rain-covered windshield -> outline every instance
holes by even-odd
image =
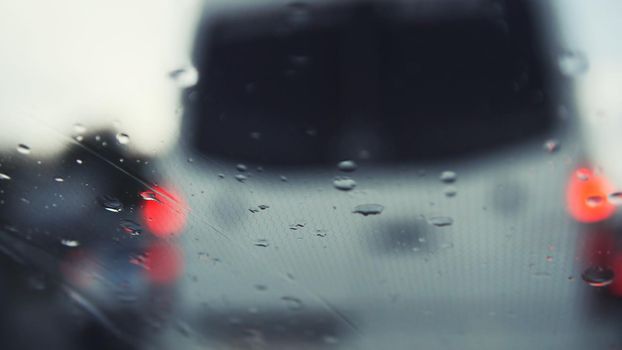
[[[622,203],[622,164],[617,156],[622,111],[619,95],[622,48],[616,41],[621,4],[614,1],[532,0],[331,0],[297,1],[273,0],[77,1],[43,2],[25,0],[0,3],[0,275],[0,349],[511,349],[622,349],[619,325],[622,318],[622,229],[617,207]]]

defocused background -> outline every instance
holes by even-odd
[[[395,349],[549,349],[622,348],[619,325],[622,318],[622,260],[618,207],[622,202],[622,163],[616,157],[622,113],[618,91],[622,45],[616,42],[622,2],[555,0],[313,1],[188,0],[166,1],[65,1],[46,3],[27,1],[0,2],[0,261],[0,340],[6,349],[373,349],[386,346]]]

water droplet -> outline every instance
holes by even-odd
[[[76,133],[81,134],[85,132],[86,132],[86,127],[83,125],[79,123],[77,123],[73,125],[73,128]]]
[[[549,139],[543,144],[543,148],[548,152],[550,153],[554,153],[558,151],[560,147],[560,145],[558,141],[554,139]]]
[[[359,205],[354,208],[353,213],[356,213],[361,214],[365,216],[372,215],[378,215],[382,213],[384,209],[384,205],[369,203],[371,204],[363,204]]]
[[[146,191],[144,191],[140,193],[140,197],[144,200],[149,201],[159,201],[156,193],[150,190]]]
[[[616,206],[622,205],[622,191],[616,191],[618,192],[614,192],[608,195],[608,202]]]
[[[233,177],[239,182],[243,182],[242,183],[246,181],[247,180],[247,176],[242,174],[237,174]]]
[[[588,180],[590,176],[590,171],[587,169],[582,169],[584,168],[577,170],[575,173],[577,178],[581,181],[586,181]]]
[[[54,181],[59,182],[64,182],[64,178],[60,177],[56,177],[55,176]]]
[[[599,206],[603,204],[604,200],[604,198],[603,197],[599,195],[594,195],[596,196],[589,196],[586,200],[586,205],[589,207],[594,208]]]
[[[299,310],[302,308],[303,304],[301,300],[295,297],[289,296],[285,296],[280,299],[282,300],[286,303],[286,307],[291,310]]]
[[[63,245],[69,247],[76,247],[80,245],[80,244],[77,240],[63,239],[61,241],[62,246]]]
[[[0,180],[11,180],[11,177],[9,175],[2,173],[0,173]]]
[[[443,171],[439,177],[441,181],[447,183],[451,183],[455,182],[457,178],[457,174],[455,172],[451,171]]]
[[[19,144],[17,147],[17,151],[22,154],[26,154],[26,155],[31,153],[31,151],[30,147],[24,144]]]
[[[561,73],[566,76],[572,77],[583,74],[588,70],[589,66],[588,60],[586,56],[582,52],[574,51],[564,51],[559,55],[558,60],[558,66]]]
[[[350,160],[345,160],[340,162],[339,162],[337,166],[340,171],[347,172],[352,172],[356,170],[357,169],[357,165],[354,161]]]
[[[265,291],[267,290],[267,286],[259,284],[258,284],[254,286],[256,290],[261,291]]]
[[[79,142],[81,142],[85,139],[84,138],[82,135],[78,135],[74,137],[75,140]]]
[[[345,177],[337,177],[333,182],[333,186],[337,189],[343,191],[349,191],[355,188],[357,184],[356,183],[353,179]]]
[[[262,204],[263,205],[259,205],[258,207],[260,210],[264,210],[270,208],[268,205]]]
[[[194,161],[195,160],[191,157],[190,157],[187,159],[188,163],[193,163]]]
[[[221,179],[224,179],[225,177],[225,175],[221,173],[220,172],[217,176]]]
[[[584,270],[581,276],[583,280],[591,286],[596,287],[603,287],[608,285],[612,283],[614,278],[614,274],[613,270],[607,267],[603,266],[591,266]]]
[[[83,161],[80,159],[76,159],[76,163],[79,164],[83,164]]]
[[[252,133],[251,131],[249,135],[251,139],[256,140],[257,140],[261,139],[261,135],[262,136],[260,132],[254,131]]]
[[[321,237],[326,237],[327,235],[327,231],[322,229],[318,229],[314,232],[316,232],[316,236]]]
[[[290,225],[290,230],[297,230],[305,227],[305,224],[297,223],[299,224],[294,224]]]
[[[198,82],[199,78],[199,74],[195,67],[191,66],[186,66],[188,67],[183,67],[169,72],[169,77],[176,83],[178,87],[183,88],[187,88],[193,86]]]
[[[118,212],[122,211],[123,207],[123,204],[116,198],[108,195],[104,195],[99,198],[99,203],[107,210],[113,212]]]
[[[287,182],[288,180],[289,179],[285,176],[281,175],[280,178],[281,181],[283,182]]]
[[[120,222],[120,226],[123,231],[133,236],[137,236],[141,234],[142,232],[142,226],[136,222],[132,220],[128,219],[122,219]]]
[[[242,164],[237,164],[236,167],[237,170],[241,172],[246,172],[248,168],[247,167],[246,165]]]
[[[444,188],[444,193],[446,197],[454,197],[457,195],[457,191],[456,187],[452,186],[448,186]]]
[[[443,216],[437,216],[433,217],[430,217],[428,220],[429,223],[433,225],[438,227],[442,227],[449,226],[453,224],[453,220],[451,217]]]
[[[262,247],[267,247],[269,246],[269,242],[265,239],[258,239],[254,244],[255,246]]]
[[[124,133],[117,133],[116,138],[119,143],[124,145],[129,143],[130,142],[130,138],[128,134]]]

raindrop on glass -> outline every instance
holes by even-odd
[[[129,143],[130,142],[130,138],[128,134],[124,133],[117,133],[116,138],[119,143],[124,145]]]
[[[80,159],[76,159],[76,163],[79,164],[83,164],[83,161]]]
[[[560,54],[558,58],[558,66],[561,73],[566,76],[573,77],[580,75],[584,73],[588,70],[589,66],[588,60],[586,56],[582,52],[574,51],[565,51]]]
[[[280,180],[283,182],[287,182],[288,180],[289,179],[285,176],[280,176]]]
[[[454,197],[457,195],[457,191],[456,187],[452,186],[448,186],[444,188],[444,193],[446,197]]]
[[[176,83],[178,87],[183,88],[187,88],[192,86],[197,83],[199,78],[199,74],[195,67],[191,66],[180,68],[169,72],[169,77]]]
[[[586,181],[589,179],[590,175],[590,171],[586,169],[580,169],[575,172],[577,178],[581,181]]]
[[[64,182],[64,178],[60,177],[56,177],[55,176],[54,181],[59,182]]]
[[[378,215],[382,213],[384,209],[384,206],[380,204],[375,204],[371,203],[369,204],[363,204],[359,205],[354,208],[353,213],[355,213],[360,214],[364,216],[373,215]]]
[[[261,133],[256,131],[252,131],[254,132],[250,132],[250,134],[249,134],[251,139],[255,140],[259,140],[261,137]]]
[[[62,246],[63,245],[69,247],[76,247],[80,245],[80,244],[77,240],[63,239],[61,241]]]
[[[618,191],[619,192],[614,192],[608,195],[608,199],[609,203],[610,203],[617,206],[622,205],[622,192]]]
[[[144,200],[149,201],[158,201],[157,196],[155,192],[148,190],[150,191],[144,191],[140,193],[140,197]]]
[[[337,166],[340,171],[347,172],[352,172],[356,170],[357,169],[357,165],[354,161],[350,160],[345,160],[340,162],[339,162]]]
[[[123,207],[123,204],[116,198],[111,196],[105,195],[106,196],[101,196],[99,199],[100,204],[107,210],[113,212],[118,212],[122,211]]]
[[[356,183],[353,179],[345,177],[337,177],[333,182],[333,186],[337,189],[343,191],[349,191],[355,188],[357,184]]]
[[[586,200],[586,205],[589,207],[594,208],[599,206],[603,204],[604,200],[604,198],[603,197],[599,195],[594,195],[596,196],[589,196]]]
[[[442,227],[449,226],[453,224],[453,220],[451,217],[443,216],[436,216],[428,219],[428,222],[433,225],[438,227]]]
[[[245,182],[247,180],[247,176],[242,174],[238,174],[234,176],[237,181],[240,182]]]
[[[287,308],[291,310],[299,310],[302,308],[303,304],[301,300],[295,297],[287,296],[285,296],[281,298],[285,303]]]
[[[17,147],[17,151],[22,154],[30,154],[31,152],[31,151],[30,147],[24,144],[19,144]]]
[[[558,151],[560,147],[560,145],[558,141],[554,139],[549,139],[551,140],[547,140],[543,145],[543,147],[547,152],[551,153],[554,153]]]
[[[123,231],[133,236],[141,235],[142,231],[142,226],[136,222],[132,220],[128,219],[122,219],[120,222],[120,226]]]
[[[260,247],[267,247],[269,246],[269,242],[265,239],[258,239],[254,244],[255,246]]]
[[[86,132],[86,127],[83,125],[79,123],[77,123],[73,125],[73,128],[76,133],[81,134],[85,132]]]
[[[455,182],[457,178],[457,174],[455,172],[451,171],[445,171],[441,173],[440,177],[439,177],[441,181],[447,183],[451,183]]]
[[[0,180],[11,180],[11,177],[9,175],[2,173],[0,173]]]
[[[237,164],[236,167],[237,170],[241,172],[246,172],[247,170],[247,166],[243,164]]]
[[[264,210],[270,208],[268,205],[262,205],[264,204],[260,205],[257,207],[261,210]]]
[[[608,285],[612,283],[614,278],[614,274],[613,270],[607,267],[603,266],[591,266],[584,270],[581,276],[583,280],[591,286],[596,287],[603,287]]]

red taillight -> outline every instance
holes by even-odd
[[[580,168],[573,173],[568,183],[566,198],[568,210],[572,217],[578,221],[586,223],[591,223],[601,221],[610,217],[615,212],[615,207],[607,200],[608,194],[612,192],[613,188],[606,178],[586,168]]]
[[[141,195],[145,200],[142,209],[142,217],[145,224],[150,231],[155,235],[159,237],[173,236],[180,234],[184,227],[186,222],[188,207],[180,196],[170,190],[158,186],[154,186],[152,191],[143,192]]]

